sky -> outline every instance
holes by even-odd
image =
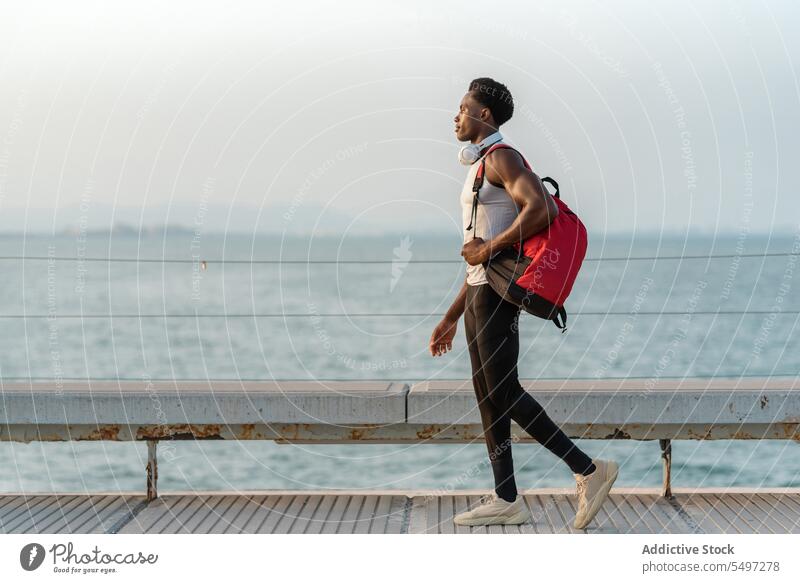
[[[459,195],[467,169],[458,164],[452,118],[471,78],[489,76],[507,84],[515,99],[515,115],[502,129],[507,140],[519,148],[540,176],[552,176],[561,183],[562,197],[593,233],[796,233],[800,231],[800,180],[794,166],[800,154],[799,9],[791,2],[486,2],[460,1],[238,3],[234,2],[135,2],[4,3],[0,38],[0,230],[104,229],[121,222],[139,227],[163,224],[200,225],[208,231],[374,233],[393,231],[461,233]]]

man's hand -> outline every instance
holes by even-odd
[[[445,318],[435,328],[431,336],[429,344],[429,348],[432,356],[440,356],[452,349],[452,343],[456,333],[457,327],[457,321],[452,321]]]
[[[463,245],[461,254],[469,265],[477,265],[482,264],[488,261],[491,255],[491,247],[489,243],[485,242],[482,238],[477,237]]]

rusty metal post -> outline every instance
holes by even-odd
[[[663,462],[663,475],[662,496],[667,498],[672,497],[671,486],[671,439],[659,439],[659,443],[661,450],[661,455]]]
[[[147,453],[148,453],[146,469],[146,499],[148,502],[157,498],[157,486],[158,472],[156,451],[158,440],[147,440]]]

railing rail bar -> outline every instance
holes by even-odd
[[[197,382],[303,382],[309,381],[322,382],[351,382],[374,381],[374,378],[300,378],[218,377],[171,378],[167,377],[121,377],[69,377],[59,376],[57,380],[62,381],[90,382],[95,381],[114,381],[127,382],[132,381]],[[661,375],[657,378],[666,380],[719,379],[762,378],[766,377],[783,378],[796,378],[798,373],[775,373],[724,374],[680,376]],[[593,377],[545,377],[523,378],[524,381],[560,380],[565,381],[598,380],[647,380],[653,378],[652,375],[646,376],[626,375],[622,377],[611,376]],[[463,381],[465,377],[404,377],[400,378],[380,377],[380,381],[392,382]],[[2,376],[0,381],[55,381],[54,377],[10,376]]]
[[[132,314],[128,313],[118,314],[99,314],[95,313],[85,314],[76,314],[72,313],[64,314],[0,314],[0,319],[121,319],[166,319],[189,318],[226,318],[230,319],[253,318],[304,318],[311,317],[338,318],[389,317],[440,317],[445,313],[392,313],[368,312],[366,313],[206,313],[200,313]],[[754,310],[750,311],[732,310],[698,310],[694,311],[585,311],[571,312],[569,316],[628,316],[632,315],[645,316],[727,315],[769,315],[775,313],[786,315],[800,315],[800,310]]]
[[[248,265],[257,264],[392,264],[397,260],[292,260],[278,259],[274,260],[264,259],[214,259],[144,258],[94,257],[42,256],[29,256],[9,255],[0,257],[1,261],[21,260],[26,261],[65,261],[131,263],[147,263],[194,264],[203,263],[207,265],[214,264]],[[765,253],[674,255],[656,256],[587,257],[583,260],[589,262],[598,261],[636,261],[716,259],[781,257],[798,256],[800,253],[788,252],[767,252]],[[449,259],[421,259],[407,262],[410,264],[464,264],[463,260]]]

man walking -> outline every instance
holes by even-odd
[[[463,315],[472,371],[472,378],[495,483],[495,491],[477,507],[456,516],[455,522],[462,525],[519,524],[530,519],[530,514],[515,485],[511,447],[510,424],[512,420],[569,466],[577,482],[578,511],[574,521],[574,528],[584,528],[592,520],[606,498],[617,476],[619,466],[612,460],[591,459],[554,423],[536,400],[521,387],[517,373],[519,346],[518,323],[520,308],[499,296],[488,283],[483,264],[499,251],[544,229],[555,219],[558,209],[536,174],[525,168],[522,158],[516,151],[506,148],[497,149],[485,156],[485,180],[480,192],[478,213],[472,225],[473,185],[479,162],[489,147],[503,140],[498,128],[513,115],[513,99],[506,86],[487,77],[471,81],[454,120],[457,140],[470,143],[459,151],[460,162],[470,167],[460,196],[465,237],[461,254],[468,265],[466,280],[455,300],[432,334],[429,345],[432,356],[440,356],[451,349],[459,318]]]

